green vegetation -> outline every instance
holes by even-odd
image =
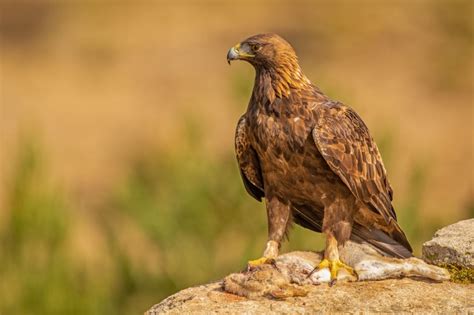
[[[447,269],[451,275],[451,281],[456,282],[454,283],[470,284],[474,283],[474,269],[470,268],[460,267],[453,265],[449,264],[451,265],[448,265],[442,266]]]
[[[107,197],[107,201],[96,209],[72,213],[63,193],[55,189],[45,180],[48,176],[42,154],[37,145],[31,142],[25,143],[18,155],[18,162],[10,184],[6,217],[0,230],[1,249],[0,276],[1,314],[130,314],[147,307],[181,288],[220,278],[230,272],[244,268],[247,259],[257,257],[261,252],[266,236],[266,216],[263,205],[249,198],[242,187],[233,154],[215,160],[196,149],[192,140],[187,147],[179,152],[171,153],[158,150],[146,156],[138,156],[132,159],[129,176]]]

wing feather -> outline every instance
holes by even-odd
[[[316,125],[312,133],[316,146],[332,170],[339,176],[355,197],[367,204],[372,210],[381,214],[387,223],[397,218],[391,203],[393,195],[379,151],[366,126],[360,117],[350,108],[338,102],[326,102],[318,109]]]
[[[245,116],[241,116],[237,125],[235,139],[235,149],[241,175],[245,187],[248,193],[257,200],[260,201],[264,196],[263,182],[261,170],[257,154],[248,141],[246,121]]]

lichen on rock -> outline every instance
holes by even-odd
[[[423,259],[431,264],[433,264],[448,269],[451,275],[453,281],[461,283],[474,283],[474,219],[467,219],[445,227],[436,232],[433,239],[423,244],[422,251]]]

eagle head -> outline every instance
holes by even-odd
[[[252,36],[237,44],[228,50],[227,59],[229,65],[232,60],[243,60],[249,62],[255,67],[261,67],[270,68],[289,63],[297,63],[297,59],[296,54],[292,46],[283,38],[276,34],[269,33],[267,34],[260,34]]]
[[[276,34],[269,33],[255,35],[250,37],[230,48],[227,54],[227,60],[229,64],[233,60],[243,60],[248,62],[253,65],[257,72],[257,78],[255,83],[262,95],[266,95],[268,99],[272,101],[277,97],[288,96],[292,90],[305,88],[311,83],[304,75],[298,63],[298,59],[292,46],[284,39]]]

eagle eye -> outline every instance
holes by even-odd
[[[252,51],[256,52],[260,50],[261,49],[261,45],[255,43],[251,43],[250,46],[250,47],[252,50]]]

